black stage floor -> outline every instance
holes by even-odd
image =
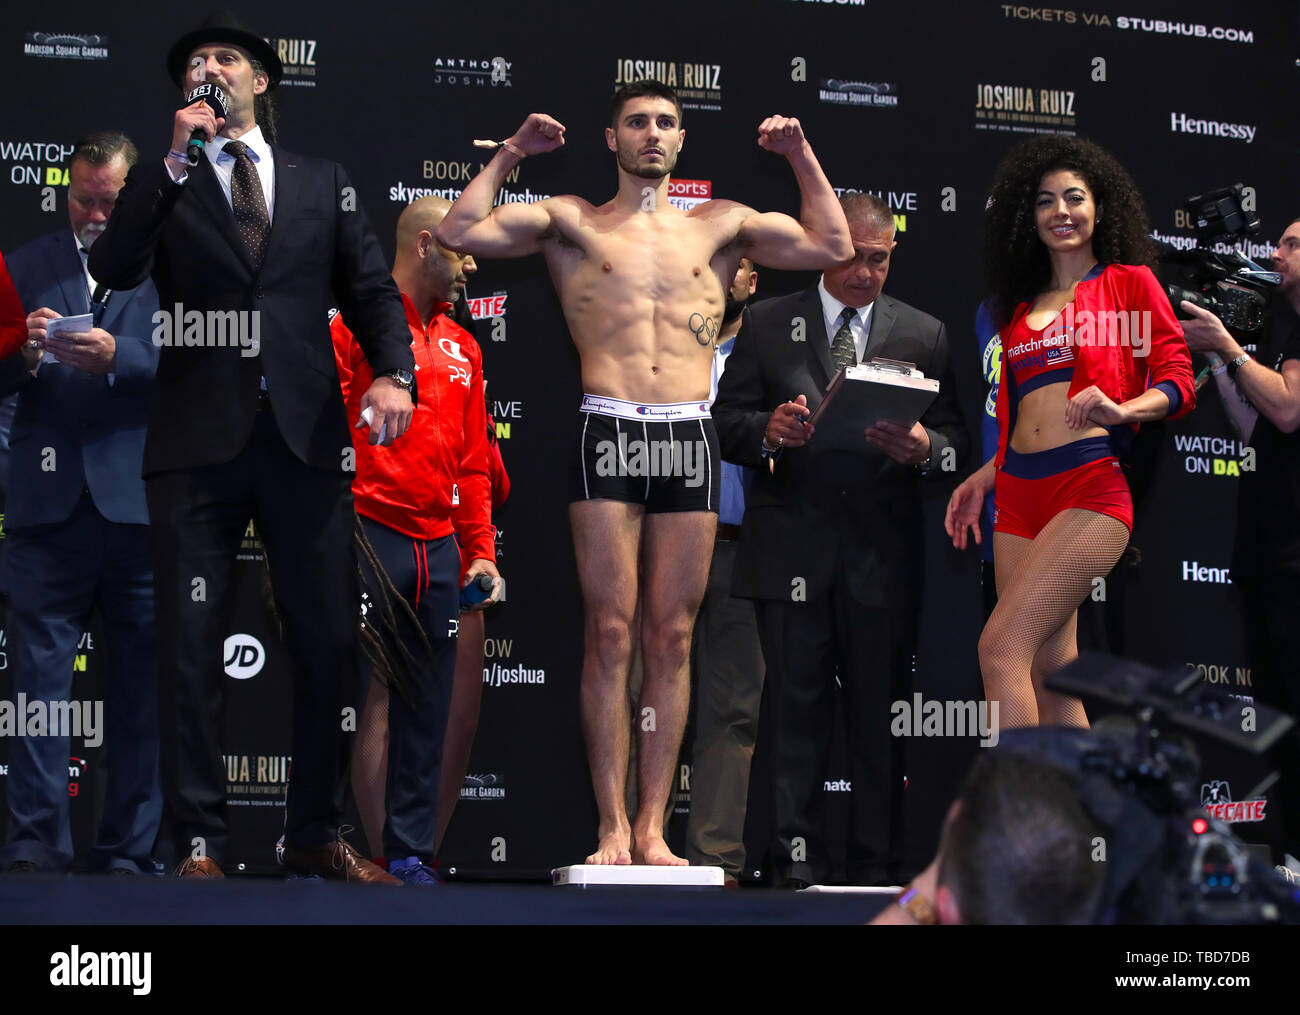
[[[411,925],[415,924],[518,925],[612,924],[840,925],[863,924],[885,905],[888,896],[853,893],[801,893],[769,889],[558,888],[542,884],[453,882],[433,888],[372,887],[313,881],[287,881],[266,877],[229,877],[219,882],[198,882],[173,878],[114,878],[90,875],[58,877],[32,875],[0,877],[0,925]]]

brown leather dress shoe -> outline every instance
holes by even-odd
[[[283,855],[285,865],[297,875],[317,875],[330,879],[372,884],[403,885],[400,880],[363,857],[341,837],[316,849],[305,850],[286,846]]]
[[[198,859],[187,857],[175,870],[175,876],[191,878],[223,878],[224,874],[219,865],[209,857]]]

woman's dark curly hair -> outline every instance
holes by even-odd
[[[1090,140],[1064,135],[1044,135],[1024,141],[1009,152],[998,169],[985,220],[985,291],[999,326],[1005,326],[1019,302],[1031,300],[1051,283],[1051,258],[1036,231],[1035,204],[1042,176],[1061,169],[1075,172],[1086,181],[1100,215],[1092,236],[1093,251],[1102,264],[1153,265],[1157,255],[1144,202],[1129,174],[1111,154]]]

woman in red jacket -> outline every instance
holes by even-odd
[[[1081,702],[1043,689],[1043,678],[1076,658],[1076,610],[1123,554],[1133,527],[1132,501],[1120,463],[1141,422],[1183,415],[1194,407],[1193,377],[1183,331],[1149,266],[1156,258],[1144,205],[1131,178],[1113,157],[1090,141],[1055,134],[1025,141],[1010,152],[999,169],[986,219],[986,291],[1002,336],[1002,362],[998,398],[999,448],[997,456],[960,485],[950,499],[944,524],[956,547],[965,548],[969,529],[979,542],[979,515],[988,491],[995,490],[994,553],[998,602],[980,638],[979,655],[987,700],[998,703],[1001,728],[1039,724],[1088,725]]]

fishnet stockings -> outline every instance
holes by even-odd
[[[979,642],[979,658],[987,700],[999,702],[999,724],[1002,729],[1041,724],[1088,726],[1081,702],[1043,689],[1043,678],[1077,658],[1076,623],[1078,606],[1097,586],[1093,579],[1104,579],[1123,553],[1130,535],[1125,525],[1115,518],[1084,509],[1068,509],[1056,515],[1032,541],[1006,533],[994,533],[994,548],[998,603],[984,629]]]

